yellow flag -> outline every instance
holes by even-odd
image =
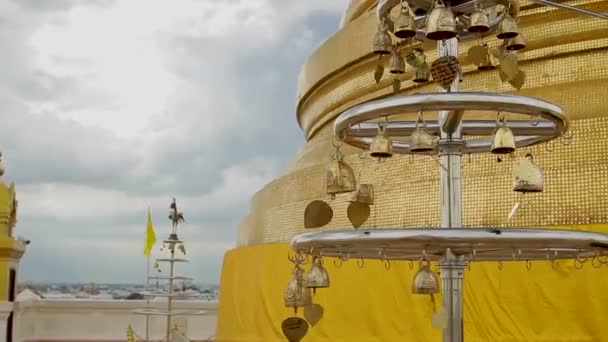
[[[147,221],[146,238],[144,248],[144,255],[150,255],[151,250],[156,241],[156,237],[153,226],[151,217],[150,210],[148,210],[148,217]]]

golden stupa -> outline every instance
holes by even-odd
[[[295,236],[313,229],[304,229],[304,211],[309,202],[321,199],[329,203],[334,212],[331,222],[320,230],[352,227],[347,217],[347,197],[331,198],[325,191],[323,179],[332,152],[333,120],[347,108],[394,93],[392,77],[386,77],[377,85],[373,71],[379,59],[371,52],[370,43],[378,25],[374,0],[352,0],[343,18],[340,30],[317,50],[302,68],[297,97],[297,119],[307,138],[306,143],[282,176],[265,186],[252,199],[250,212],[239,226],[238,247],[225,255],[222,272],[216,342],[263,342],[286,341],[281,330],[281,321],[295,313],[283,304],[283,291],[291,276],[289,241]],[[572,142],[564,145],[559,140],[531,147],[535,162],[542,166],[545,178],[544,193],[526,195],[523,205],[509,224],[514,227],[567,227],[579,230],[608,232],[608,95],[608,21],[520,0],[519,26],[526,36],[528,46],[519,54],[519,66],[528,74],[524,87],[518,92],[507,83],[501,83],[496,71],[480,71],[471,64],[463,63],[464,78],[459,90],[513,93],[544,99],[563,107],[571,121]],[[608,293],[605,289],[608,267],[576,269],[574,262],[564,261],[555,266],[538,260],[530,268],[518,263],[476,263],[467,270],[464,283],[464,341],[607,341]],[[394,262],[388,271],[383,262],[375,261],[341,263],[328,258],[324,265],[331,275],[331,288],[317,290],[312,301],[317,304],[296,313],[310,322],[310,329],[302,341],[360,342],[441,341],[441,331],[430,322],[442,299],[411,295],[411,280],[417,269],[408,262]],[[358,150],[344,146],[342,151],[360,183],[373,184],[375,196],[370,216],[361,228],[436,227],[440,221],[438,192],[439,176],[437,165],[428,157],[395,156],[379,164],[374,158],[363,158]],[[463,221],[464,227],[501,227],[520,196],[511,190],[511,168],[489,153],[462,158]],[[437,85],[412,83],[412,75],[407,72],[399,76],[402,94],[435,92]],[[566,1],[578,7],[608,13],[608,1],[604,0]],[[478,40],[460,43],[460,60],[466,61],[466,51]],[[429,60],[435,59],[434,49],[427,49]]]

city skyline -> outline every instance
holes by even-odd
[[[67,0],[26,1],[14,0],[0,3],[0,13],[6,22],[0,29],[0,44],[5,52],[5,77],[0,78],[0,140],[6,172],[4,182],[16,181],[20,212],[15,234],[32,240],[21,264],[19,279],[46,282],[140,282],[145,276],[146,258],[143,253],[147,211],[150,207],[159,242],[169,234],[170,222],[167,218],[171,198],[176,197],[187,221],[179,228],[192,263],[180,270],[201,282],[218,283],[223,252],[235,246],[237,224],[247,212],[251,194],[280,174],[305,139],[296,124],[294,99],[299,68],[312,51],[337,29],[346,0],[324,1],[190,1],[98,0],[85,3]],[[152,255],[160,253],[158,241]]]

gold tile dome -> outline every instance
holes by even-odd
[[[379,59],[371,52],[371,42],[378,23],[375,11],[377,1],[351,0],[345,12],[340,29],[308,59],[299,74],[296,119],[308,139],[282,175],[264,187],[252,197],[250,210],[239,226],[238,248],[225,255],[222,278],[217,341],[281,341],[280,324],[291,313],[282,307],[281,296],[289,277],[288,243],[292,237],[310,230],[304,228],[304,210],[311,201],[321,199],[329,203],[333,211],[332,221],[320,230],[352,227],[347,217],[348,198],[340,195],[333,200],[324,192],[323,177],[332,149],[333,121],[345,110],[362,103],[392,95],[393,76],[386,76],[378,85],[374,79],[374,68]],[[518,0],[520,7],[519,24],[527,39],[527,47],[518,54],[520,67],[529,75],[523,88],[517,92],[507,83],[501,83],[496,70],[480,71],[466,60],[466,52],[478,40],[461,43],[459,58],[463,63],[462,91],[486,91],[517,94],[545,99],[563,107],[571,121],[572,143],[565,146],[558,141],[533,147],[534,160],[545,170],[544,192],[526,195],[523,205],[509,226],[573,227],[608,232],[608,141],[605,137],[608,130],[608,34],[608,21]],[[584,290],[568,263],[556,273],[547,265],[535,267],[534,277],[514,266],[499,272],[495,265],[484,265],[472,270],[465,287],[466,341],[558,341],[599,340],[598,336],[608,336],[608,328],[602,322],[608,311],[595,304],[608,299],[598,284],[607,271],[583,272]],[[400,265],[387,273],[382,265],[369,265],[366,273],[348,264],[338,270],[328,261],[328,270],[336,287],[318,292],[316,301],[323,306],[326,314],[303,341],[440,341],[440,331],[432,328],[429,322],[433,310],[429,302],[403,294],[413,274],[406,265]],[[358,182],[374,185],[374,200],[369,219],[359,228],[434,227],[439,226],[439,173],[436,164],[428,157],[396,156],[380,163],[370,157],[362,158],[357,149],[344,147],[345,159],[353,168]],[[512,206],[522,196],[512,191],[512,158],[504,158],[499,164],[495,155],[466,156],[462,162],[463,222],[465,227],[504,226]],[[409,67],[405,74],[397,76],[401,83],[401,94],[436,92],[438,87],[431,83],[415,84]],[[571,3],[579,7],[608,13],[608,0],[583,0]],[[237,312],[238,316],[257,315],[252,322],[236,322],[228,316]],[[425,45],[428,61],[435,60],[434,44]],[[246,279],[248,291],[237,285]],[[494,37],[483,40],[496,45]],[[383,279],[381,285],[372,279]],[[357,296],[357,302],[347,295]]]

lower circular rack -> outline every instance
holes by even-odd
[[[378,124],[370,121],[390,116],[428,111],[447,111],[462,113],[462,136],[481,137],[463,141],[462,153],[489,153],[493,139],[485,137],[491,136],[496,128],[496,122],[491,120],[470,120],[464,117],[468,111],[487,111],[506,112],[529,116],[526,120],[509,120],[508,125],[512,130],[515,137],[515,143],[518,148],[545,142],[558,137],[568,130],[569,121],[560,107],[544,100],[525,96],[479,92],[458,92],[454,93],[436,93],[389,97],[361,104],[346,111],[337,118],[334,125],[334,134],[346,143],[359,148],[369,149],[373,138],[378,132]],[[410,142],[402,137],[409,135],[416,129],[416,121],[391,121],[386,123],[386,132],[392,137],[393,151],[397,153],[410,153]],[[426,120],[427,128],[435,134],[439,136],[440,122]]]
[[[505,261],[578,259],[591,257],[608,256],[608,235],[598,233],[568,230],[534,229],[517,229],[489,228],[485,229],[471,228],[445,228],[406,229],[386,229],[335,231],[308,233],[297,236],[291,241],[291,247],[296,251],[317,256],[390,260],[440,260],[445,256],[448,248],[456,256],[462,256],[469,261]]]

